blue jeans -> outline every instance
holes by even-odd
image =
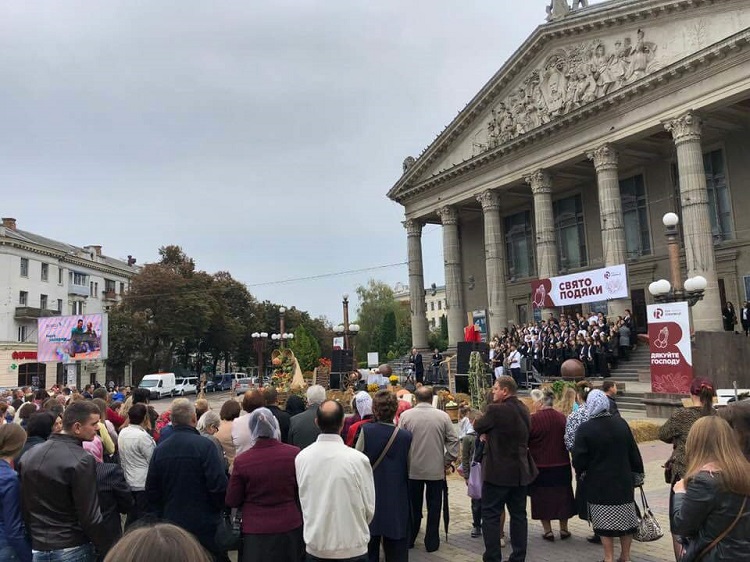
[[[15,549],[9,545],[0,546],[0,559],[4,562],[19,562],[19,558],[17,557]]]
[[[33,551],[33,562],[94,562],[95,558],[93,545],[89,543],[81,546],[57,550],[49,551]]]

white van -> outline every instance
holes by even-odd
[[[173,396],[176,386],[174,373],[146,374],[138,385],[139,388],[149,389],[151,399],[159,399],[163,397],[169,397]]]
[[[174,394],[177,396],[184,396],[187,394],[197,394],[198,382],[198,377],[186,377],[184,378],[177,378],[175,384],[175,389]]]

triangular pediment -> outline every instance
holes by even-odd
[[[530,136],[537,131],[586,108],[605,98],[610,97],[709,47],[750,28],[750,0],[614,0],[571,12],[566,16],[538,27],[498,72],[455,119],[417,159],[409,158],[404,162],[404,174],[387,195],[399,202],[417,185],[481,156]]]

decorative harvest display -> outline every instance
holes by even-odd
[[[276,388],[278,392],[289,392],[298,393],[304,390],[306,385],[301,370],[294,354],[290,349],[277,349],[272,352],[272,363],[274,370],[271,379],[271,385]]]
[[[389,377],[389,381],[392,386],[396,386],[398,384],[399,380],[397,375],[392,375]]]
[[[489,389],[486,373],[486,366],[481,357],[480,352],[471,352],[469,364],[469,385],[471,400],[471,407],[477,410],[481,410],[485,406],[487,393]]]

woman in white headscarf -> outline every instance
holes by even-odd
[[[360,391],[355,396],[355,406],[360,416],[360,420],[352,424],[344,438],[347,446],[354,447],[356,443],[361,426],[374,421],[372,408],[373,404],[372,398],[368,392]]]
[[[297,562],[304,559],[305,551],[302,529],[302,516],[298,503],[295,464],[295,458],[299,452],[299,448],[281,442],[278,422],[272,412],[266,408],[258,408],[243,418],[249,425],[252,444],[249,449],[236,457],[226,496],[226,506],[242,508],[243,562],[259,560],[272,560],[276,562]]]
[[[588,420],[582,423],[576,433],[573,451],[573,466],[586,482],[586,497],[590,520],[594,531],[601,539],[604,549],[604,562],[614,562],[614,537],[620,537],[621,554],[618,560],[629,561],[633,535],[637,529],[638,521],[634,499],[634,487],[642,484],[644,469],[640,452],[627,423],[619,416],[613,417],[609,411],[609,399],[601,390],[594,390],[589,393],[586,403]]]

